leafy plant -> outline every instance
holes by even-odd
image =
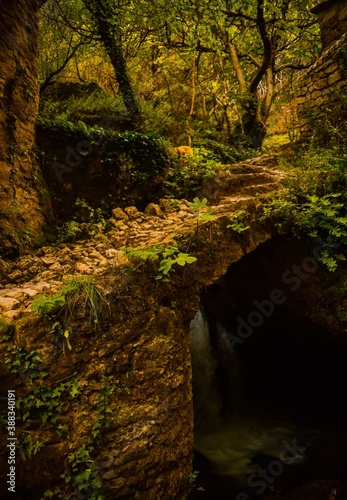
[[[205,491],[203,487],[197,485],[196,483],[198,475],[201,472],[194,470],[196,471],[191,472],[188,477],[188,480],[190,484],[194,489],[195,487],[197,491]]]
[[[65,487],[58,487],[53,490],[47,490],[44,495],[45,498],[64,498],[82,494],[86,498],[94,500],[103,500],[102,492],[103,486],[99,467],[93,459],[93,452],[96,446],[101,440],[103,431],[110,426],[112,422],[110,418],[113,412],[111,405],[111,396],[114,391],[118,391],[129,390],[118,380],[110,380],[110,377],[102,376],[103,385],[98,394],[98,411],[96,419],[93,424],[91,430],[88,440],[68,455],[68,465],[67,469],[61,476],[65,483]]]
[[[188,246],[188,250],[193,241],[197,236],[199,232],[200,222],[203,221],[212,221],[214,218],[213,214],[214,210],[207,206],[207,198],[200,199],[196,196],[192,202],[188,202],[190,206],[197,215],[196,218],[196,228],[194,233]],[[210,233],[210,241],[212,237],[211,225],[209,229]]]
[[[102,210],[99,208],[94,208],[90,206],[86,200],[78,198],[75,203],[77,211],[77,215],[80,220],[85,222],[89,222],[97,224],[97,223],[101,223],[106,226],[106,222],[103,216]]]
[[[6,342],[11,339],[11,338],[13,334],[13,326],[7,322],[3,315],[0,314],[0,343]]]
[[[58,315],[63,309],[67,305],[65,294],[63,291],[61,291],[49,296],[38,294],[36,296],[31,307],[32,312],[37,312],[41,314],[46,317],[50,318],[54,315]]]
[[[194,202],[189,202],[190,207],[196,212],[197,212],[197,221],[212,221],[213,219],[213,212],[214,212],[212,208],[208,208],[207,207],[207,199],[205,198],[201,199],[201,200],[197,197],[195,197],[193,201]],[[205,208],[207,208],[203,213],[202,211]]]
[[[73,242],[80,237],[90,237],[108,230],[110,226],[109,221],[105,219],[104,212],[100,207],[96,208],[91,207],[86,200],[78,198],[75,203],[75,212],[74,219],[76,220],[65,222],[58,230],[58,234],[56,244],[59,244],[63,242]]]
[[[227,225],[227,227],[240,234],[248,229],[250,229],[250,226],[246,226],[245,224],[245,220],[247,215],[245,211],[241,210],[237,212],[236,212],[230,216],[231,224]]]
[[[40,365],[44,362],[43,361],[39,354],[34,350],[28,352],[21,346],[13,345],[15,346],[9,346],[5,355],[5,363],[9,365],[11,373],[19,373],[23,376],[28,378],[31,381],[35,379],[41,379],[45,378],[48,374],[44,371],[40,369]]]
[[[159,273],[155,279],[160,280],[165,282],[169,281],[170,277],[170,273],[174,272],[173,266],[175,265],[184,266],[188,264],[194,263],[198,259],[188,254],[180,252],[177,247],[169,246],[165,250],[162,254],[163,258],[159,266]]]
[[[24,422],[30,418],[40,417],[43,424],[46,424],[51,427],[55,427],[59,434],[60,433],[66,430],[56,425],[65,404],[69,398],[74,398],[80,393],[77,381],[77,373],[70,380],[61,383],[55,386],[50,386],[46,384],[37,384],[30,393],[23,397],[17,399],[16,406],[19,411],[19,417]]]
[[[65,354],[65,344],[70,351],[72,349],[72,347],[69,340],[70,335],[72,332],[72,328],[70,327],[65,329],[61,322],[60,321],[56,321],[53,325],[51,330],[49,333],[55,333],[59,334],[62,338],[63,350],[63,354]]]
[[[162,258],[158,269],[159,273],[155,278],[156,280],[169,281],[170,277],[170,273],[174,272],[173,266],[176,265],[183,266],[195,262],[196,258],[188,254],[180,252],[178,248],[174,246],[155,245],[155,246],[138,249],[126,248],[123,250],[127,256],[131,258],[134,262],[139,263],[149,261],[155,262],[161,253]]]
[[[35,455],[41,450],[43,446],[43,442],[38,440],[34,440],[29,433],[23,431],[17,440],[16,444],[16,448],[20,453],[23,460],[30,458]]]
[[[93,447],[88,443],[82,445],[68,455],[68,460],[70,468],[70,471],[62,474],[61,477],[67,484],[71,483],[71,485],[79,495],[88,495],[88,499],[99,500],[103,498],[101,495],[102,489],[102,483],[99,468],[92,458],[91,452],[93,451]],[[65,496],[59,497],[57,498],[65,498]],[[50,496],[46,494],[45,497]]]
[[[345,260],[344,249],[347,243],[347,214],[343,193],[332,193],[321,197],[314,195],[305,196],[304,201],[299,203],[288,194],[286,198],[278,196],[273,198],[263,209],[263,215],[261,220],[265,220],[270,219],[276,228],[282,233],[290,231],[297,237],[305,235],[313,239],[319,237],[323,238],[326,243],[324,248],[322,249],[320,259],[331,271],[335,270],[339,261]],[[336,252],[336,248],[340,246],[340,252]]]
[[[75,221],[68,221],[63,224],[58,230],[58,234],[56,243],[59,244],[63,242],[74,242],[82,234],[82,230],[79,223]]]

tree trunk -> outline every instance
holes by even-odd
[[[242,110],[242,118],[244,133],[247,138],[249,142],[250,147],[257,149],[261,148],[264,138],[266,134],[266,129],[263,123],[259,119],[259,115],[258,110],[259,100],[257,94],[254,95],[250,94],[248,96],[244,96],[242,100],[241,106]]]
[[[47,199],[39,166],[34,154],[35,138],[35,123],[37,118],[39,89],[38,78],[38,21],[37,16],[39,8],[44,2],[37,0],[2,0],[0,4],[0,65],[1,69],[0,82],[0,256],[11,258],[17,256],[21,249],[28,247],[43,232],[45,205],[42,199]]]
[[[261,147],[266,132],[265,127],[259,118],[258,108],[259,102],[257,91],[258,83],[252,91],[253,80],[249,88],[247,85],[237,52],[236,47],[230,42],[228,33],[226,38],[227,48],[240,90],[241,98],[240,102],[242,127],[244,134],[247,138],[251,147],[257,149]],[[262,65],[260,63],[257,73],[259,72]]]
[[[99,35],[112,64],[123,100],[125,106],[136,128],[140,130],[144,130],[144,123],[140,107],[137,101],[136,97],[127,68],[126,61],[123,50],[121,39],[121,28],[113,10],[106,0],[83,0],[83,3],[92,15]]]

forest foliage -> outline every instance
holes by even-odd
[[[122,184],[130,184],[130,190],[165,172],[162,194],[170,198],[187,197],[222,166],[290,141],[293,145],[297,137],[295,110],[295,81],[299,71],[309,67],[316,61],[320,49],[319,30],[316,17],[310,11],[316,0],[171,0],[151,2],[144,0],[52,0],[41,9],[40,36],[41,121],[48,123],[72,124],[76,127],[98,126],[101,118],[109,118],[116,133],[111,140],[116,146],[113,160],[120,165]],[[279,231],[293,232],[297,237],[305,234],[311,237],[324,236],[334,245],[347,243],[346,185],[346,151],[345,130],[324,130],[321,126],[320,134],[331,139],[323,145],[318,136],[312,138],[311,144],[283,167],[296,170],[284,192],[270,199],[264,211],[264,219],[270,218]],[[194,146],[194,157],[168,159],[165,152],[180,144]],[[140,165],[156,144],[158,161],[149,168]],[[327,256],[326,263],[333,270],[342,254],[332,260]],[[146,154],[146,141],[152,143]]]
[[[309,10],[316,3],[311,0],[239,0],[235,1],[173,0],[151,2],[127,0],[52,0],[41,11],[41,54],[40,65],[42,98],[48,86],[59,79],[80,82],[95,82],[101,90],[86,100],[72,97],[64,107],[80,107],[89,112],[95,105],[94,99],[111,112],[138,117],[138,126],[160,134],[177,144],[186,143],[188,135],[195,144],[203,139],[214,139],[231,144],[238,144],[243,141],[249,147],[257,148],[261,146],[275,99],[289,102],[291,95],[291,82],[296,71],[308,66],[314,62],[319,42],[319,32],[315,17]],[[284,128],[293,126],[289,113]],[[50,114],[55,111],[50,103]]]

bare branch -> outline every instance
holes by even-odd
[[[285,65],[280,66],[276,69],[276,73],[278,73],[284,70],[285,69],[302,70],[310,68],[315,62],[316,61],[311,61],[311,62],[306,64],[302,63],[295,64],[293,63],[283,64]]]
[[[247,15],[247,14],[242,13],[241,11],[236,11],[238,12],[227,10],[229,11],[223,11],[223,12],[227,17],[231,17],[235,18],[236,17],[248,20],[249,21],[251,21],[255,23],[257,22],[257,19]]]
[[[246,54],[245,57],[248,57],[253,63],[254,64],[259,68],[261,67],[261,63],[253,56],[250,54]]]
[[[47,76],[44,81],[40,86],[40,94],[42,94],[46,88],[54,83],[53,78],[63,70],[74,56],[79,48],[86,43],[83,41],[76,45],[72,50],[67,56],[63,63],[60,66],[60,67],[53,71],[48,75]]]

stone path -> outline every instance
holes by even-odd
[[[16,320],[23,310],[29,310],[34,296],[39,293],[52,293],[61,287],[62,278],[67,275],[89,275],[100,276],[116,271],[119,267],[127,263],[128,259],[121,250],[122,247],[142,248],[158,244],[173,244],[177,234],[193,233],[196,228],[196,214],[186,200],[177,201],[161,199],[158,205],[149,204],[144,212],[140,212],[134,207],[128,207],[124,211],[119,208],[114,208],[111,222],[113,227],[107,234],[98,234],[91,240],[82,240],[75,243],[61,244],[56,247],[43,247],[33,255],[26,255],[13,262],[0,261],[0,274],[2,286],[0,290],[0,312],[10,321]],[[253,210],[257,195],[279,189],[286,175],[283,171],[278,170],[276,156],[265,155],[261,157],[249,160],[227,167],[212,180],[202,187],[197,195],[201,198],[206,197],[214,212],[214,224],[223,217],[230,217],[236,210],[245,209]]]

